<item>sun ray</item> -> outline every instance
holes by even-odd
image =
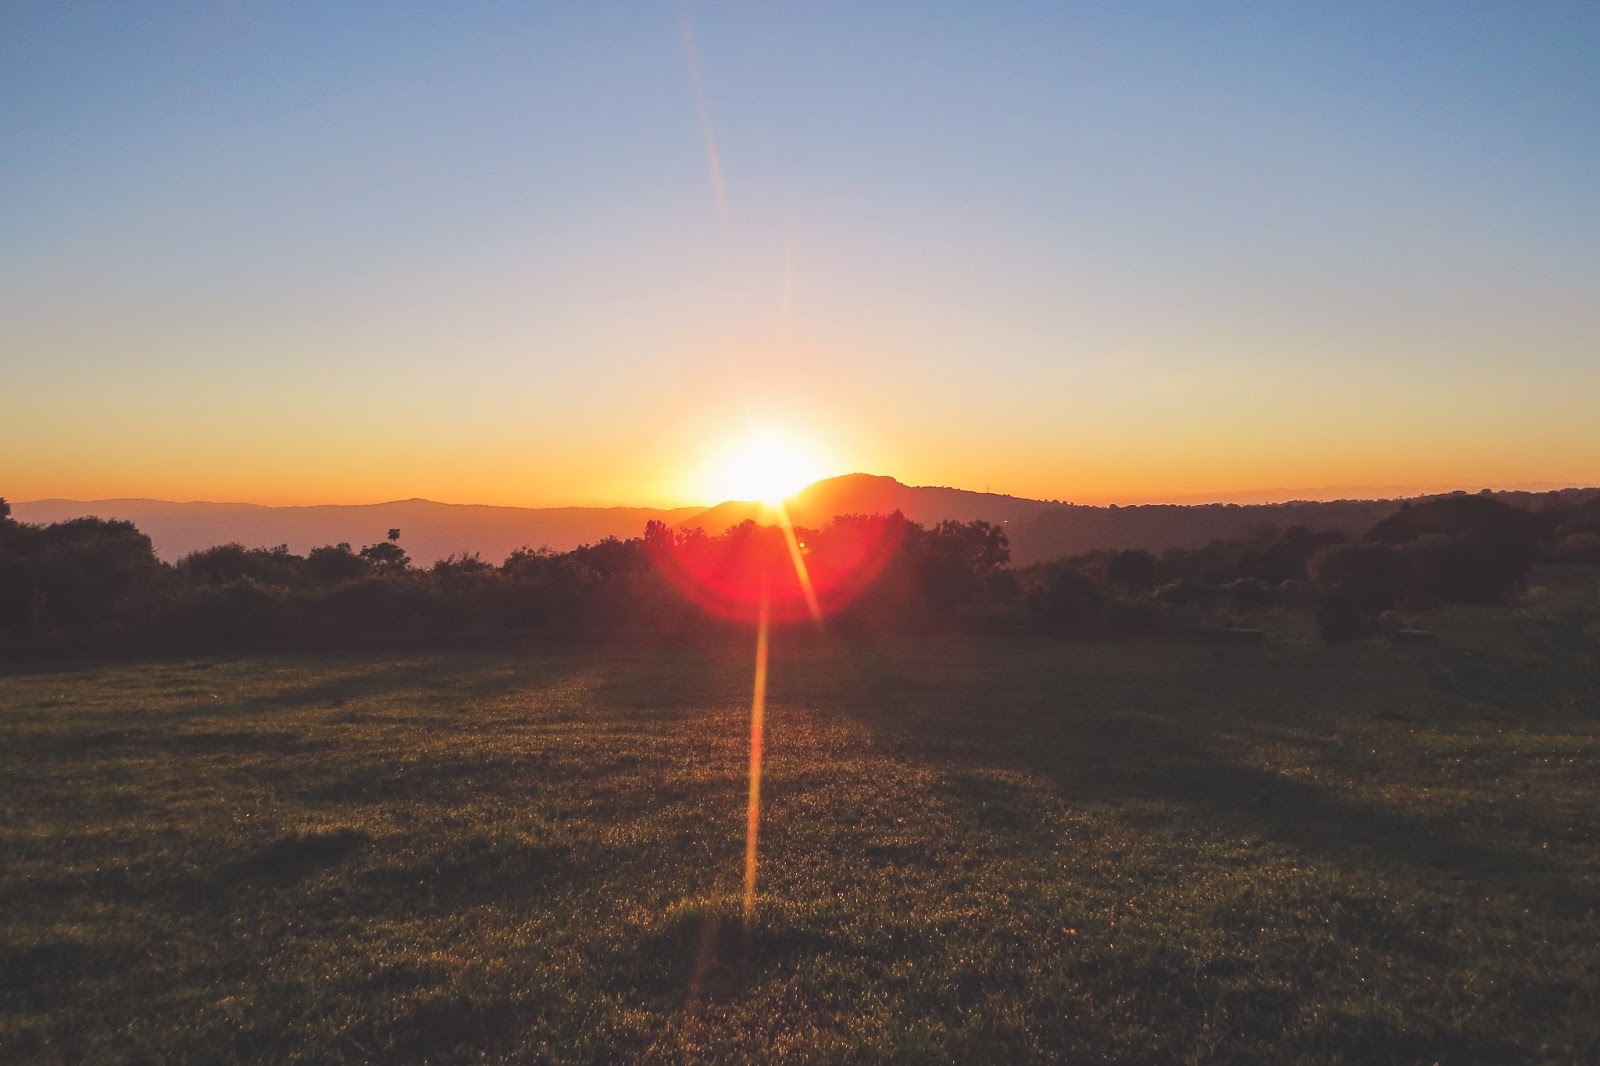
[[[743,906],[745,934],[747,945],[752,934],[756,899],[763,744],[770,620],[770,599],[764,592],[758,621],[754,686],[752,701]]]
[[[822,611],[795,529],[783,499],[778,499],[773,505],[774,511],[779,520],[797,577],[810,614],[814,622],[820,625],[823,619]]]
[[[721,158],[719,153],[711,110],[706,91],[692,25],[686,12],[680,8],[679,15],[680,34],[705,146],[706,160],[717,210],[723,222],[727,222],[727,203]]]

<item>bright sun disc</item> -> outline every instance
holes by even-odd
[[[771,433],[754,433],[748,439],[731,446],[714,467],[707,487],[717,500],[750,500],[775,504],[825,476],[820,462],[805,447],[790,439]]]

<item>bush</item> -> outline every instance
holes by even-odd
[[[1250,578],[1241,578],[1225,585],[1221,590],[1235,609],[1242,610],[1255,610],[1272,604],[1278,599],[1275,589],[1269,587],[1261,581]]]
[[[42,527],[7,523],[0,577],[4,584],[5,616],[0,625],[36,624],[65,631],[87,632],[98,623],[108,621],[132,624],[141,622],[152,592],[164,582],[168,570],[154,556],[150,539],[127,521],[104,521],[91,516]]]
[[[1600,564],[1600,533],[1573,533],[1567,535],[1549,549],[1547,556],[1552,562],[1590,564]]]
[[[1405,584],[1405,561],[1401,550],[1384,543],[1359,542],[1337,545],[1324,549],[1311,559],[1311,580],[1322,598],[1319,605],[1330,597],[1350,604],[1358,611],[1374,615],[1395,606],[1401,598]]]
[[[184,647],[217,647],[266,642],[292,636],[296,630],[293,613],[284,592],[269,589],[248,577],[218,585],[188,588],[166,603],[157,621],[159,630],[164,637]]]
[[[1530,560],[1496,550],[1475,533],[1453,535],[1435,534],[1421,536],[1405,545],[1405,602],[1411,607],[1425,607],[1453,603],[1490,604],[1503,603],[1512,598],[1530,568]]]
[[[397,576],[373,576],[341,585],[328,593],[323,601],[325,609],[319,613],[324,624],[332,627],[336,633],[354,635],[407,633],[421,630],[430,614],[430,595],[418,582]]]
[[[1173,607],[1187,607],[1202,608],[1214,605],[1217,599],[1217,592],[1206,584],[1198,580],[1188,579],[1170,582],[1155,591],[1154,596],[1157,602]]]
[[[1106,577],[1111,583],[1134,591],[1147,592],[1154,588],[1156,575],[1156,558],[1149,551],[1134,549],[1111,553],[1106,562]]]
[[[342,542],[338,544],[313,548],[306,557],[304,569],[310,580],[317,585],[328,587],[363,577],[369,572],[366,560],[356,554],[349,543]]]
[[[1104,590],[1087,575],[1074,568],[1061,566],[1031,586],[1026,593],[1026,603],[1043,624],[1057,626],[1081,626],[1098,617],[1107,600]]]
[[[179,561],[176,568],[180,576],[197,585],[223,585],[247,578],[263,586],[293,587],[301,583],[304,559],[289,552],[287,546],[249,549],[238,543],[230,543],[192,552]]]
[[[1345,642],[1369,635],[1373,629],[1373,624],[1358,602],[1349,597],[1335,593],[1320,596],[1315,609],[1315,622],[1319,634],[1325,642],[1332,644]]]

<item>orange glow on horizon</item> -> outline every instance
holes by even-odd
[[[624,431],[553,425],[463,428],[451,435],[392,431],[329,419],[266,445],[245,419],[198,426],[168,409],[140,437],[116,433],[113,412],[80,427],[66,446],[16,451],[0,482],[0,494],[14,503],[46,499],[98,500],[132,498],[287,506],[358,505],[419,498],[442,503],[514,507],[711,507],[728,500],[773,501],[825,477],[854,471],[891,476],[908,485],[933,485],[1082,504],[1194,503],[1413,496],[1458,489],[1547,488],[1600,483],[1600,451],[1576,420],[1551,417],[1538,426],[1516,425],[1517,447],[1490,433],[1465,442],[1442,433],[1405,443],[1380,433],[1338,436],[1309,423],[1296,433],[1256,431],[1247,422],[1188,437],[1177,447],[1168,435],[1084,420],[1045,432],[955,433],[928,423],[830,409],[811,398],[761,396],[756,406],[775,420],[748,430],[726,417],[737,400],[723,396],[673,408],[656,418],[631,411]],[[52,431],[24,411],[11,429],[44,441]]]

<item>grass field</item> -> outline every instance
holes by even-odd
[[[740,924],[752,642],[510,648],[454,653],[22,666],[0,673],[0,1061],[661,1061],[1600,1062],[1600,627],[1581,589],[1554,605],[1438,618],[1435,642],[1329,648],[1285,636],[1249,644],[1067,642],[1033,637],[855,638],[779,633],[773,642],[758,913],[748,945]]]

